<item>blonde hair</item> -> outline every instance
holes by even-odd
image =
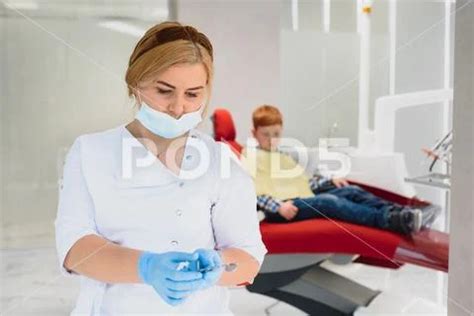
[[[147,31],[144,36],[140,39],[130,57],[127,71],[125,77],[128,89],[128,95],[136,97],[139,83],[150,79],[161,73],[170,67],[179,64],[194,64],[201,63],[205,68],[207,75],[207,91],[209,97],[212,87],[213,71],[213,47],[207,36],[190,26],[184,26],[178,22],[164,22],[154,26]]]

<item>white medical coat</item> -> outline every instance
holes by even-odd
[[[222,249],[233,247],[245,250],[261,263],[266,252],[259,230],[256,208],[256,199],[253,181],[242,169],[236,161],[227,159],[225,154],[230,152],[226,145],[218,143],[208,136],[196,130],[190,132],[186,143],[180,175],[175,174],[153,157],[153,163],[143,158],[150,152],[122,126],[99,133],[83,135],[76,139],[67,156],[60,193],[57,217],[55,222],[57,249],[61,271],[67,275],[75,274],[64,270],[63,263],[68,252],[77,240],[86,235],[96,234],[122,246],[159,253],[170,251],[191,252],[198,248]],[[108,284],[80,275],[81,287],[73,314],[94,315],[194,313],[228,313],[228,288],[217,286],[196,292],[190,296],[184,304],[174,307],[167,305],[151,287],[145,284]],[[182,177],[186,170],[193,170],[206,155],[199,154],[196,150],[200,145],[208,148],[208,166],[200,177]],[[136,166],[141,158],[143,166]]]

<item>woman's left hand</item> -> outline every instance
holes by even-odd
[[[198,253],[198,259],[200,267],[209,271],[202,272],[205,283],[204,287],[207,288],[212,286],[216,284],[219,280],[223,272],[223,263],[221,258],[218,252],[212,249],[197,249],[194,253]]]
[[[349,185],[348,181],[344,178],[333,178],[332,181],[333,184],[338,188],[344,187]]]

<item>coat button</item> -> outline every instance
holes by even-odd
[[[184,158],[186,158],[186,160],[190,160],[192,157],[192,155],[188,155]]]
[[[176,209],[176,214],[177,216],[181,216],[182,214],[182,212],[179,208],[177,211]]]
[[[171,242],[172,247],[173,246],[177,246],[179,244],[178,241],[174,240],[172,241]]]
[[[178,186],[179,184],[179,187],[183,187],[184,186],[184,182],[179,182]]]

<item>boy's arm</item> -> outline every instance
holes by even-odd
[[[264,211],[264,213],[277,213],[281,205],[281,201],[272,197],[269,195],[258,195],[257,198],[257,209]]]

